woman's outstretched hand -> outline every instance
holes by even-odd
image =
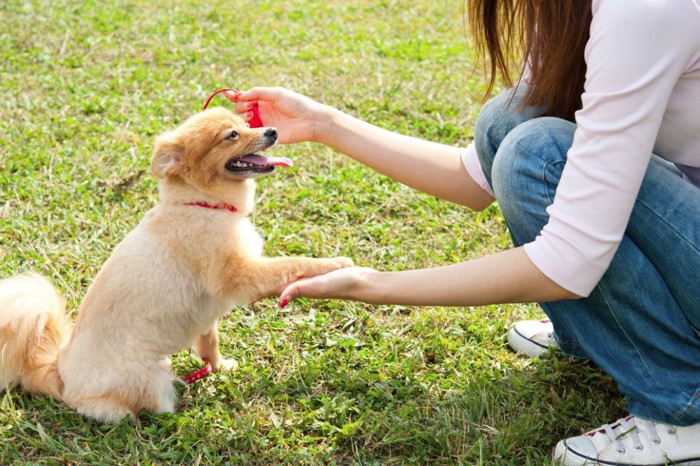
[[[235,111],[249,121],[253,116],[251,110],[254,104],[258,104],[260,118],[264,126],[277,128],[279,136],[279,142],[285,144],[306,141],[317,141],[318,137],[319,125],[324,119],[321,114],[330,108],[302,95],[280,87],[255,87],[245,91],[237,93],[232,91],[226,92],[225,96],[235,103]]]
[[[343,299],[354,300],[358,299],[357,293],[359,288],[366,280],[367,275],[373,273],[374,269],[363,267],[348,267],[311,278],[299,280],[288,285],[281,294],[279,304],[281,308],[285,307],[293,300],[301,297],[327,299]]]

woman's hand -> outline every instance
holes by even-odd
[[[311,278],[299,280],[288,285],[280,295],[280,307],[283,308],[290,302],[295,299],[302,297],[315,298],[331,298],[346,299],[353,300],[358,298],[354,295],[366,280],[367,276],[375,271],[373,269],[364,267],[348,267]]]
[[[279,135],[279,142],[285,144],[306,141],[317,141],[320,123],[327,119],[322,116],[331,109],[302,95],[280,87],[255,87],[249,90],[238,93],[230,91],[225,93],[226,97],[235,103],[235,111],[249,121],[253,116],[251,110],[254,104],[258,104],[259,114],[264,126],[275,127]]]
[[[280,306],[284,307],[292,300],[300,297],[319,298],[333,298],[359,301],[371,304],[387,304],[429,306],[470,306],[507,303],[556,301],[564,299],[575,299],[579,297],[558,285],[541,272],[530,260],[521,246],[470,261],[430,268],[392,272],[380,272],[370,268],[356,267],[345,268],[312,278],[297,281],[287,286],[280,296]]]

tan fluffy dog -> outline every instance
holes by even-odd
[[[219,107],[196,114],[175,131],[161,135],[156,142],[150,169],[159,178],[160,202],[117,247],[98,274],[83,301],[72,334],[62,300],[51,285],[39,275],[25,274],[0,281],[0,389],[19,383],[28,391],[52,395],[83,414],[104,422],[117,422],[126,415],[136,416],[142,409],[157,413],[174,411],[176,402],[175,378],[169,370],[168,355],[193,346],[200,357],[209,360],[216,371],[225,364],[218,350],[217,321],[235,305],[247,304],[280,291],[284,285],[298,278],[313,276],[351,265],[348,258],[318,259],[295,257],[266,258],[261,256],[263,243],[247,217],[254,205],[255,178],[274,171],[275,165],[289,165],[289,160],[254,155],[276,144],[277,134],[274,128],[250,129],[240,117]]]

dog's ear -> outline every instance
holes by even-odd
[[[177,173],[183,155],[185,150],[174,133],[165,133],[157,138],[155,142],[153,155],[151,162],[151,172],[160,179],[164,179]]]

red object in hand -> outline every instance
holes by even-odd
[[[249,124],[251,128],[258,128],[263,127],[263,124],[261,119],[259,115],[259,107],[257,102],[252,105],[251,111],[253,114],[252,118],[248,121]]]
[[[257,102],[255,102],[250,110],[253,114],[252,118],[248,121],[250,128],[258,128],[263,127],[261,119],[259,115],[259,107]],[[232,88],[224,88],[216,91],[208,98],[203,107],[204,111],[208,106],[211,101],[217,94],[230,91],[240,95],[240,92]]]

